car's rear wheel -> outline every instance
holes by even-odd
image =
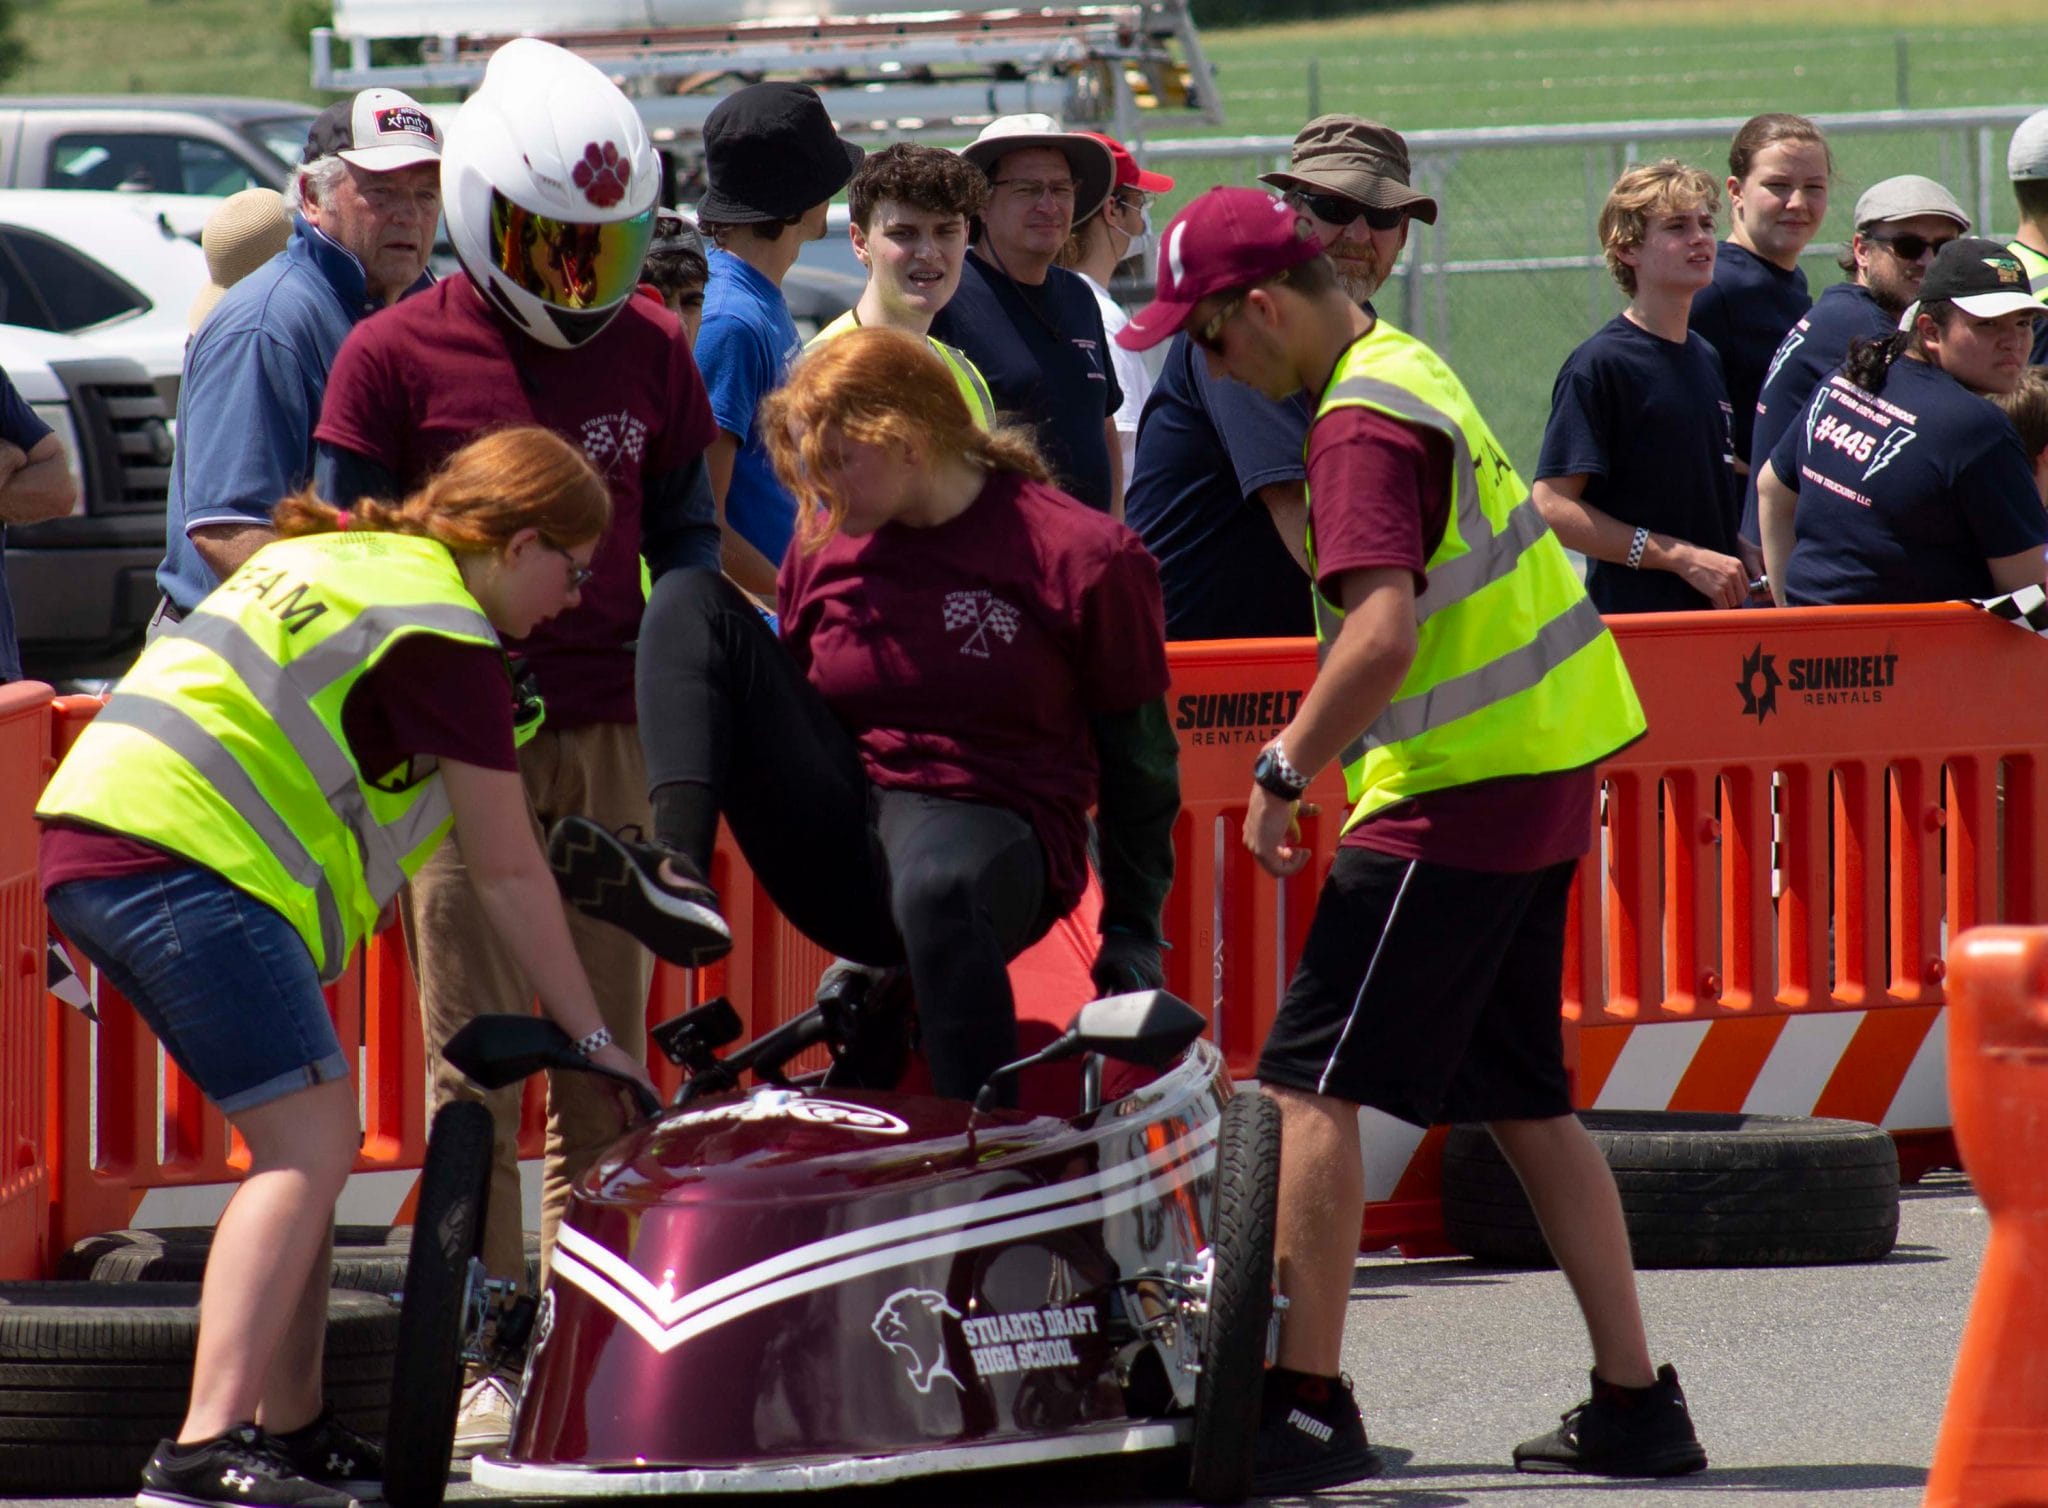
[[[1224,1504],[1241,1502],[1250,1492],[1272,1307],[1273,1256],[1280,1143],[1280,1118],[1277,1104],[1260,1093],[1240,1093],[1225,1104],[1218,1131],[1216,1180],[1207,1237],[1211,1258],[1193,1431],[1190,1488],[1198,1502]]]
[[[446,1490],[463,1379],[463,1351],[474,1313],[473,1286],[482,1280],[481,1249],[492,1155],[493,1125],[488,1108],[475,1101],[456,1101],[442,1107],[434,1118],[420,1182],[420,1194],[405,1276],[391,1408],[384,1445],[384,1496],[396,1508],[439,1508]]]

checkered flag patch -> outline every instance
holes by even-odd
[[[1992,614],[2039,635],[2048,635],[2048,591],[2039,585],[2029,585],[2014,592],[1991,598],[1979,600],[1976,604]]]

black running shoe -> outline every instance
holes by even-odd
[[[348,1493],[364,1503],[382,1499],[383,1458],[381,1446],[337,1419],[328,1407],[314,1420],[297,1430],[273,1435],[272,1440],[300,1476]]]
[[[1620,1388],[1593,1376],[1591,1397],[1562,1415],[1559,1428],[1517,1446],[1513,1454],[1517,1470],[1538,1473],[1574,1473],[1616,1477],[1663,1477],[1698,1472],[1707,1466],[1707,1456],[1698,1441],[1675,1370],[1668,1363],[1658,1369],[1656,1383],[1640,1389]]]
[[[185,1445],[162,1440],[143,1471],[142,1486],[135,1499],[138,1508],[209,1508],[230,1503],[238,1508],[358,1508],[356,1499],[346,1492],[305,1478],[292,1469],[276,1439],[253,1424],[242,1424],[214,1439]]]
[[[638,829],[630,827],[614,833],[582,816],[570,816],[555,824],[548,846],[549,861],[565,897],[578,911],[626,929],[659,957],[684,968],[713,963],[731,951],[731,935],[715,894],[682,853],[642,840]],[[678,883],[662,876],[663,859],[683,878]]]
[[[1255,1442],[1252,1492],[1258,1497],[1315,1491],[1377,1475],[1384,1465],[1380,1453],[1370,1445],[1348,1378],[1319,1377],[1276,1368],[1268,1373],[1264,1390],[1261,1421]]]

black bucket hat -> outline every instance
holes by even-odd
[[[702,129],[708,190],[697,206],[698,220],[732,224],[787,221],[832,198],[847,183],[865,156],[863,148],[838,136],[818,93],[807,85],[765,81],[742,88],[723,99],[707,116]]]

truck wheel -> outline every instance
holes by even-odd
[[[129,1229],[106,1232],[81,1240],[58,1259],[57,1278],[104,1283],[125,1283],[141,1281],[199,1282],[213,1241],[213,1227],[175,1227],[160,1229]],[[333,1287],[387,1295],[402,1292],[413,1226],[344,1225],[336,1227],[333,1260]],[[538,1292],[539,1238],[537,1232],[526,1232],[527,1288]]]
[[[1839,1119],[1695,1112],[1585,1111],[1579,1115],[1614,1172],[1638,1268],[1804,1265],[1878,1260],[1895,1244],[1899,1214],[1899,1157],[1890,1136],[1872,1125]],[[1483,1126],[1460,1125],[1448,1133],[1442,1170],[1445,1235],[1457,1248],[1481,1260],[1512,1266],[1553,1266],[1551,1255],[1517,1177]]]
[[[1239,1093],[1224,1104],[1217,1140],[1217,1170],[1207,1237],[1212,1259],[1195,1406],[1190,1481],[1192,1495],[1202,1503],[1240,1503],[1250,1492],[1272,1307],[1273,1256],[1280,1143],[1280,1115],[1276,1103],[1260,1093]]]
[[[198,1326],[197,1283],[84,1284],[69,1282],[0,1282],[0,1496],[131,1492],[157,1440],[174,1435],[187,1410]],[[323,1384],[326,1400],[345,1423],[374,1436],[389,1412],[399,1315],[386,1297],[338,1291],[330,1296]]]
[[[404,1279],[391,1408],[384,1440],[384,1492],[392,1508],[439,1508],[446,1490],[463,1379],[463,1353],[471,1320],[473,1289],[484,1272],[479,1262],[492,1157],[493,1125],[489,1110],[478,1101],[452,1101],[434,1116],[422,1173],[415,1229]]]

